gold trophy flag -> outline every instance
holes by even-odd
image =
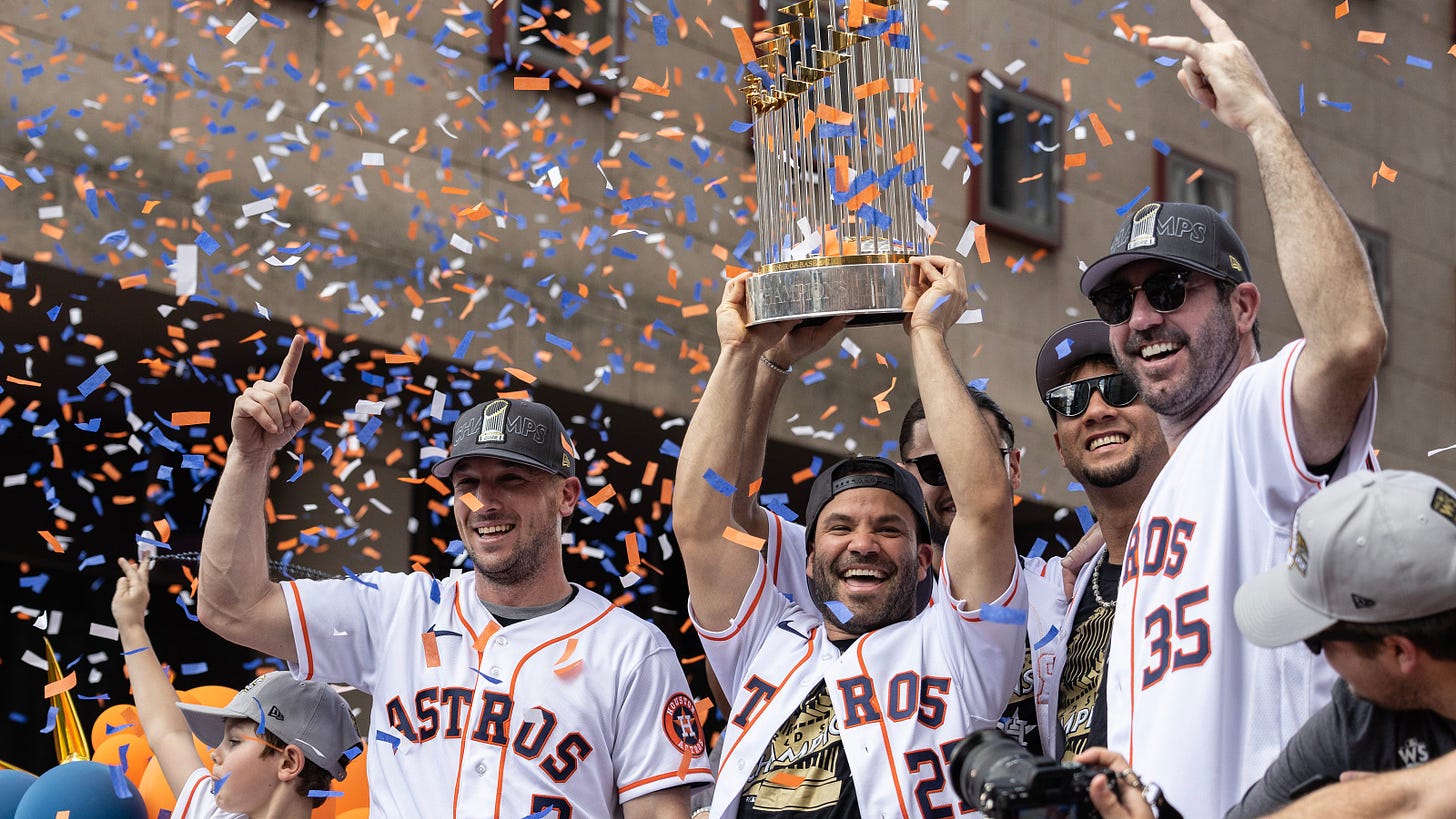
[[[745,65],[749,80],[740,89],[752,109],[757,178],[760,267],[748,281],[749,323],[853,314],[852,323],[883,323],[901,320],[905,295],[915,274],[907,259],[926,252],[934,230],[929,221],[917,0],[803,0],[778,9],[782,22],[765,30],[755,49],[758,57]]]

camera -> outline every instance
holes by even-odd
[[[1115,793],[1118,778],[1108,769],[1071,762],[1062,762],[1033,754],[995,728],[985,728],[968,735],[957,746],[950,759],[951,781],[959,797],[977,808],[989,819],[1086,819],[1100,816],[1088,795],[1088,788],[1097,774],[1105,774]]]

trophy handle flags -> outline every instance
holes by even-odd
[[[750,78],[740,89],[753,109],[761,265],[747,283],[749,324],[794,319],[819,320],[850,313],[852,325],[900,322],[915,272],[908,258],[926,253],[934,230],[928,215],[917,0],[801,0],[779,10],[791,19],[765,30],[768,37],[755,45],[758,58],[745,66]]]

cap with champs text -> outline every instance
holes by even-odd
[[[1160,202],[1142,206],[1123,222],[1113,240],[1108,254],[1088,267],[1081,278],[1080,289],[1085,297],[1102,286],[1121,268],[1140,259],[1162,259],[1178,267],[1197,271],[1234,284],[1252,281],[1245,246],[1230,224],[1214,209],[1205,205],[1174,202]]]
[[[325,682],[296,680],[289,672],[275,671],[256,678],[245,687],[223,708],[184,703],[178,705],[193,733],[208,746],[218,747],[224,739],[226,719],[252,720],[288,745],[297,745],[307,758],[322,767],[338,780],[345,779],[346,755],[361,743],[350,708],[340,695]]]
[[[812,543],[818,517],[828,503],[837,495],[855,488],[878,488],[894,493],[907,503],[915,515],[918,529],[917,542],[930,543],[930,531],[924,498],[918,483],[904,468],[887,459],[879,457],[852,457],[841,460],[818,474],[811,488],[805,521],[807,536]]]
[[[471,407],[459,416],[452,430],[452,442],[449,455],[431,466],[432,475],[448,479],[456,463],[469,457],[488,457],[526,465],[565,477],[575,475],[576,453],[558,416],[546,405],[523,399],[497,399]]]
[[[1297,510],[1288,563],[1252,578],[1236,593],[1235,613],[1239,628],[1251,643],[1272,648],[1307,639],[1340,622],[1368,624],[1399,622],[1456,609],[1456,490],[1429,475],[1409,471],[1391,470],[1379,472],[1360,471],[1335,481],[1309,499]]]
[[[1082,361],[1088,358],[1100,356],[1113,357],[1108,325],[1099,319],[1091,319],[1073,323],[1059,329],[1046,338],[1036,359],[1035,376],[1039,399],[1043,397],[1048,391],[1065,383],[1068,375]]]

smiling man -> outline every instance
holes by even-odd
[[[433,476],[451,481],[454,518],[473,569],[439,582],[425,572],[377,573],[346,579],[277,583],[269,581],[264,509],[275,452],[299,432],[310,413],[291,393],[305,339],[297,336],[276,378],[255,382],[236,400],[232,417],[233,440],[203,536],[198,612],[204,625],[232,641],[287,660],[296,678],[347,682],[372,695],[371,733],[376,751],[367,757],[371,810],[385,816],[485,816],[504,819],[551,814],[649,819],[688,816],[689,784],[710,782],[702,733],[681,667],[667,639],[651,625],[565,578],[562,553],[563,521],[574,512],[581,490],[576,455],[556,414],[542,403],[500,398],[466,409],[454,423],[450,454],[431,466]]]
[[[1127,540],[1141,504],[1169,455],[1156,414],[1142,401],[1132,380],[1118,370],[1110,348],[1108,326],[1100,320],[1079,321],[1055,331],[1043,343],[1034,368],[1037,388],[1054,424],[1053,439],[1064,467],[1085,492],[1097,524],[1068,557],[1024,559],[1029,604],[1027,657],[1021,678],[1001,722],[1003,730],[1018,741],[1053,758],[1070,759],[1087,747],[1106,744],[1105,666]]]
[[[676,485],[674,525],[688,574],[691,615],[730,702],[713,817],[794,817],[800,819],[911,814],[912,806],[939,816],[957,811],[946,780],[946,753],[969,731],[994,724],[1019,669],[1024,631],[1019,618],[1024,595],[1011,536],[1011,495],[997,434],[982,420],[952,359],[944,337],[966,306],[964,274],[959,262],[934,256],[914,258],[919,279],[906,306],[911,350],[931,435],[938,442],[947,482],[959,506],[945,546],[944,568],[928,606],[916,613],[915,585],[928,574],[933,552],[921,488],[904,468],[884,458],[851,457],[826,468],[815,478],[806,515],[808,557],[795,570],[809,581],[802,597],[791,602],[781,593],[754,540],[734,521],[734,490],[723,485],[746,472],[745,438],[753,439],[748,402],[759,369],[783,376],[785,360],[768,356],[812,349],[828,340],[821,328],[791,328],[783,323],[747,326],[743,278],[729,280],[716,318],[722,351],[683,442]]]
[[[1233,622],[1233,597],[1241,582],[1276,565],[1286,552],[1296,507],[1328,481],[1367,463],[1375,406],[1374,379],[1387,337],[1363,246],[1299,142],[1247,47],[1202,0],[1190,0],[1212,41],[1176,36],[1152,37],[1148,45],[1184,56],[1178,77],[1187,92],[1226,126],[1248,137],[1257,160],[1273,231],[1280,276],[1305,338],[1294,341],[1265,362],[1259,362],[1256,322],[1261,299],[1242,243],[1221,215],[1201,205],[1156,202],[1137,209],[1116,234],[1109,254],[1087,268],[1080,286],[1107,325],[1116,361],[1158,416],[1171,452],[1130,533],[1114,621],[1107,687],[1109,747],[1124,754],[1143,777],[1160,783],[1191,819],[1221,815],[1259,777],[1294,731],[1328,699],[1333,674],[1304,649],[1260,649],[1240,639]]]

